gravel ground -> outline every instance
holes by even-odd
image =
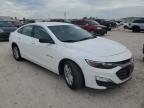
[[[113,89],[101,91],[87,88],[81,90],[73,91],[68,88],[62,78],[30,62],[26,61],[18,62],[13,59],[8,42],[1,42],[0,45],[0,108],[144,108],[144,64],[142,61],[142,45],[144,42],[144,33],[133,33],[129,31],[112,31],[107,34],[106,37],[119,42],[123,44],[129,48],[133,52],[135,59],[135,69],[133,75],[133,79],[121,86]]]

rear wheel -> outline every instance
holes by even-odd
[[[140,32],[140,28],[138,26],[134,26],[132,29],[133,32]]]
[[[80,68],[74,63],[70,61],[66,61],[64,64],[63,68],[64,74],[64,78],[66,82],[66,84],[70,87],[68,88],[75,89],[79,89],[83,87],[84,87],[84,80],[83,75]]]
[[[19,49],[17,45],[13,45],[12,47],[13,57],[18,61],[20,61],[22,59]]]

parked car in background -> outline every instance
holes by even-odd
[[[129,23],[129,30],[130,28],[133,32],[137,32],[144,31],[144,19],[140,19],[136,20],[132,21],[134,22]]]
[[[50,22],[66,22],[65,19],[51,19]]]
[[[101,25],[97,22],[92,20],[86,20],[82,19],[84,20],[75,20],[71,21],[71,23],[77,25],[91,33],[93,35],[101,35],[99,36],[104,35],[108,32],[107,31],[106,26]]]
[[[100,24],[106,26],[107,27],[107,31],[111,31],[111,29],[116,27],[116,23],[115,23],[111,21],[107,21],[104,19],[96,19],[94,20],[100,23]]]
[[[0,21],[0,40],[8,40],[9,38],[9,34],[17,29],[17,28],[13,23],[13,21]]]
[[[17,27],[21,27],[23,24],[19,21],[12,21],[13,25],[15,25]]]
[[[123,22],[123,24],[122,24],[124,29],[129,29],[130,27],[129,28],[129,23],[127,22]]]
[[[97,89],[106,89],[123,83],[131,79],[134,65],[133,64],[133,57],[131,52],[124,46],[114,41],[99,37],[94,37],[88,32],[75,25],[66,23],[42,22],[30,24],[23,26],[12,33],[10,37],[10,43],[12,50],[14,58],[19,61],[23,58],[27,59],[57,74],[63,75],[67,85],[72,89],[76,89],[84,87],[84,86]]]
[[[37,21],[30,19],[26,19],[22,22],[24,22],[24,24],[35,23]]]

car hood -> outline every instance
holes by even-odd
[[[118,43],[111,40],[99,37],[98,37],[94,39],[91,39],[83,41],[71,43],[65,43],[65,46],[69,48],[71,48],[78,51],[82,51],[84,53],[89,53],[94,55],[95,56],[104,57],[108,56],[112,56],[120,54],[125,52],[126,50],[127,52],[127,48],[124,46]]]

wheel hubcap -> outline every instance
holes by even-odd
[[[13,50],[14,57],[17,59],[19,58],[19,53],[17,47],[14,47]]]
[[[69,85],[72,85],[73,83],[73,78],[72,71],[69,65],[66,64],[64,67],[64,72],[66,80]]]

